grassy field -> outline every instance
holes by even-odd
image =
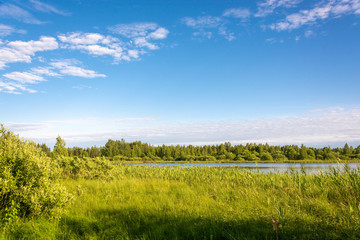
[[[360,170],[348,170],[341,173],[335,170],[327,174],[308,175],[296,172],[285,174],[265,174],[244,172],[234,168],[211,168],[207,167],[187,168],[167,168],[135,166],[116,166],[108,177],[99,179],[70,178],[64,179],[63,183],[73,195],[73,202],[59,220],[46,217],[39,217],[31,219],[16,219],[9,223],[2,223],[1,239],[360,239]]]

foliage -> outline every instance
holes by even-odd
[[[65,140],[63,140],[59,135],[56,139],[56,143],[55,144],[53,153],[53,157],[68,156],[68,151],[66,147],[65,148],[66,143]]]
[[[22,140],[18,136],[7,130],[1,125],[0,136],[0,219],[4,221],[10,221],[18,217],[35,216],[46,214],[54,217],[58,217],[66,203],[70,200],[70,196],[64,187],[57,183],[56,179],[58,171],[52,164],[50,159],[37,147],[35,143]]]
[[[261,144],[249,143],[245,145],[232,145],[229,141],[223,144],[198,146],[189,145],[187,146],[183,145],[169,146],[164,145],[160,146],[153,146],[147,143],[143,143],[139,141],[128,143],[123,139],[119,140],[113,140],[109,139],[104,147],[99,147],[93,146],[89,148],[72,147],[67,149],[70,156],[87,157],[95,158],[101,156],[106,157],[114,161],[276,161],[295,161],[299,160],[336,161],[360,160],[360,146],[354,149],[347,144],[342,148],[329,148],[331,147],[317,148],[307,147],[303,145],[299,146],[295,145],[275,146],[270,146],[267,144]]]
[[[61,176],[64,178],[79,178],[79,177],[87,179],[93,179],[97,178],[106,179],[111,178],[111,171],[113,167],[109,162],[109,161],[103,158],[96,158],[80,157],[82,158],[74,157],[59,157],[54,159],[58,166],[61,170]]]
[[[265,174],[242,171],[237,168],[211,168],[207,167],[181,168],[130,166],[120,165],[115,167],[116,176],[112,181],[76,179],[68,179],[64,182],[68,188],[76,197],[75,202],[59,221],[46,222],[41,219],[21,222],[15,221],[6,228],[3,233],[9,239],[211,239],[360,239],[360,186],[360,170],[346,170],[333,169],[330,173],[307,174],[290,170],[288,174]]]

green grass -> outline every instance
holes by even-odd
[[[295,172],[287,174],[263,174],[240,171],[235,168],[211,168],[207,167],[187,168],[167,168],[136,166],[115,166],[112,180],[67,179],[62,182],[74,196],[74,200],[61,219],[50,219],[43,217],[32,219],[18,219],[10,223],[3,223],[0,239],[360,239],[360,170],[348,170],[341,173],[336,170],[328,174],[310,175]]]

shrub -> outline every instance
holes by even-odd
[[[85,158],[73,157],[59,157],[54,159],[58,166],[61,170],[61,176],[64,178],[68,177],[71,178],[100,179],[98,178],[105,179],[112,179],[111,171],[113,167],[107,159],[98,157],[96,158],[91,158],[83,157]]]
[[[264,153],[262,153],[260,157],[262,159],[260,160],[269,161],[273,161],[273,158],[270,153],[266,152]]]
[[[50,216],[59,217],[64,206],[71,198],[65,188],[56,182],[56,175],[58,171],[47,156],[32,142],[22,140],[16,135],[11,132],[4,129],[3,125],[1,125],[0,136],[0,218],[4,221],[9,221],[18,217],[36,216],[45,214]]]

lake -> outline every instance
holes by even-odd
[[[317,173],[321,170],[322,172],[326,172],[331,168],[339,168],[343,169],[345,165],[344,163],[123,163],[126,165],[142,165],[152,167],[236,167],[240,169],[248,170],[256,172],[266,173],[275,172],[285,172],[292,168],[296,170],[300,171],[302,166],[307,173]],[[360,163],[347,163],[348,167],[352,169],[360,168]]]

